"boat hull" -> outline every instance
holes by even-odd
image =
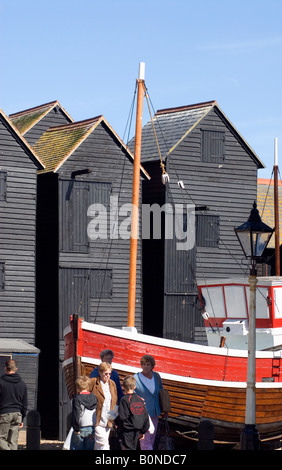
[[[156,369],[161,375],[164,386],[169,391],[171,400],[171,411],[168,418],[181,430],[196,432],[199,421],[208,420],[213,423],[216,441],[238,443],[244,426],[246,399],[247,351],[231,351],[221,348],[214,348],[162,339],[121,330],[94,325],[78,320],[71,320],[71,326],[65,330],[65,358],[63,366],[69,398],[75,393],[74,382],[77,375],[84,374],[89,375],[92,369],[100,363],[99,353],[104,349],[111,348],[115,354],[113,366],[118,372],[121,379],[126,375],[140,371],[140,359],[145,354],[152,354],[156,361]],[[282,433],[282,387],[280,369],[281,356],[280,352],[257,352],[256,421],[261,440],[278,438]]]

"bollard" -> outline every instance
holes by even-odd
[[[26,433],[27,450],[40,450],[40,444],[41,424],[41,420],[39,412],[36,410],[32,410],[28,412],[27,417],[27,435]]]
[[[199,440],[197,445],[197,449],[200,450],[213,450],[214,448],[214,428],[213,424],[209,421],[208,420],[205,420],[201,421],[198,427],[198,436]]]

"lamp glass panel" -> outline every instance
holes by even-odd
[[[253,237],[253,256],[259,257],[262,256],[264,250],[271,235],[271,233],[267,232],[254,232],[252,233]]]
[[[239,239],[246,257],[252,257],[251,244],[250,232],[248,231],[241,231],[236,233]]]

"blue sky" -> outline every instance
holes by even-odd
[[[282,0],[276,0],[173,0],[49,0],[45,2],[37,0],[0,0],[1,61],[0,88],[0,106],[7,115],[57,99],[76,121],[102,114],[119,135],[126,140],[126,125],[132,101],[140,61],[146,62],[146,85],[155,110],[212,100],[216,100],[222,110],[267,167],[257,174],[264,179],[271,176],[273,166],[274,138],[278,138],[279,161],[282,161],[282,117],[281,94],[282,60]],[[144,102],[144,125],[149,116]]]

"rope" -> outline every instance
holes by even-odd
[[[262,218],[264,211],[265,207],[268,196],[269,191],[272,179],[273,173],[273,169],[271,175],[269,182],[266,195],[265,198],[263,207],[261,215]]]
[[[160,161],[160,165],[162,169],[162,173],[164,174],[166,173],[165,168],[165,166],[162,159],[161,154],[156,132],[150,107],[149,103],[149,99],[146,86],[145,88],[144,86],[145,91],[145,95],[147,102],[148,109],[150,116],[152,125],[155,138],[159,155]]]

